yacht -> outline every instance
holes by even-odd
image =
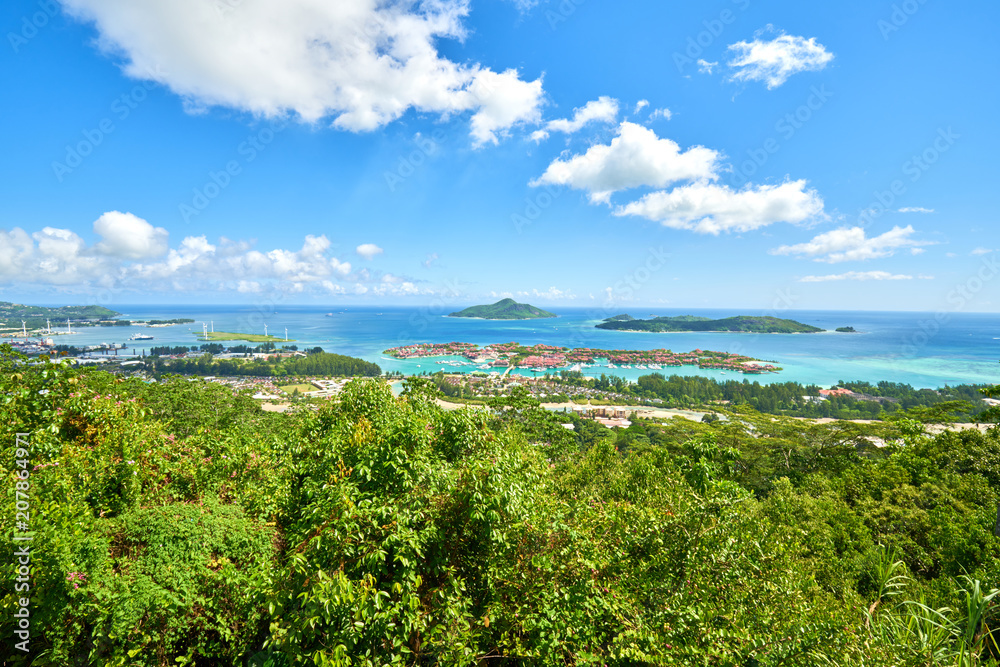
[[[143,340],[153,340],[154,337],[146,334],[136,333],[131,336],[128,340],[136,341]]]

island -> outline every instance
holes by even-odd
[[[635,318],[627,314],[620,314],[615,316],[607,318],[602,321],[606,322],[629,321],[633,321]]]
[[[558,317],[557,315],[528,304],[519,303],[510,298],[506,298],[493,304],[473,306],[457,312],[450,313],[448,317],[485,319],[492,320],[519,320],[553,318]]]
[[[853,327],[849,326],[844,326],[846,327],[840,327],[835,329],[836,332],[845,333],[856,333],[856,331]]]
[[[99,305],[51,307],[23,305],[10,302],[0,302],[0,326],[22,329],[22,326],[32,329],[46,327],[46,320],[65,323],[67,319],[72,320],[74,324],[83,323],[90,323],[95,324],[99,321],[108,320],[121,314]]]
[[[730,332],[753,333],[814,333],[823,331],[823,329],[791,320],[767,316],[740,316],[718,319],[686,315],[674,317],[657,317],[646,320],[639,319],[607,321],[596,324],[596,328],[611,330],[661,333],[670,332]]]
[[[204,341],[244,341],[257,343],[278,342],[295,342],[294,339],[287,339],[278,337],[271,335],[253,334],[226,332],[217,332],[196,333],[198,339]]]
[[[170,326],[178,324],[185,324],[194,323],[196,320],[189,318],[175,318],[173,319],[168,319],[164,320],[152,319],[145,322],[145,326],[158,327]]]
[[[605,367],[611,369],[663,370],[668,367],[691,365],[703,369],[713,369],[749,374],[758,374],[781,371],[773,363],[738,354],[697,349],[691,352],[675,353],[667,349],[639,350],[609,350],[593,348],[572,348],[538,344],[529,347],[516,342],[488,345],[482,348],[473,343],[453,342],[449,343],[419,343],[385,350],[384,354],[400,360],[453,357],[465,358],[437,361],[438,366],[469,367],[481,369],[520,369],[542,372],[560,369],[580,372],[585,367]]]

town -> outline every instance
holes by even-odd
[[[758,374],[781,371],[780,367],[768,362],[738,354],[697,349],[686,353],[676,353],[666,349],[640,350],[606,350],[595,348],[568,348],[541,344],[525,346],[515,342],[488,345],[482,348],[472,343],[453,342],[441,344],[419,343],[385,350],[385,354],[397,359],[414,359],[444,357],[461,357],[468,361],[454,360],[437,361],[438,365],[461,366],[476,365],[481,369],[489,368],[526,369],[540,372],[557,369],[580,370],[586,367],[598,367],[647,370],[662,370],[666,367],[695,366],[701,369],[715,369],[746,374]]]

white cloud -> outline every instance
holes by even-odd
[[[95,248],[101,254],[127,259],[144,259],[162,256],[167,251],[169,234],[166,229],[154,227],[146,221],[130,213],[123,213],[116,211],[105,212],[94,223],[94,231],[104,238]]]
[[[638,101],[634,108],[633,113],[635,115],[640,113],[644,108],[650,106],[650,101],[643,99]]]
[[[123,57],[126,75],[158,82],[182,97],[192,110],[221,106],[271,118],[291,113],[307,123],[330,120],[336,128],[363,132],[381,127],[411,110],[442,115],[473,112],[471,132],[476,146],[495,142],[516,124],[538,122],[543,96],[541,80],[523,81],[515,70],[496,72],[477,63],[455,62],[441,55],[436,44],[443,40],[461,40],[467,35],[463,22],[469,12],[468,0],[437,0],[419,3],[407,2],[287,0],[282,2],[179,0],[168,2],[131,2],[127,0],[60,0],[68,13],[81,20],[94,22],[100,34],[99,44],[107,52]],[[523,9],[531,1],[516,0]]]
[[[254,281],[240,280],[238,283],[236,288],[239,293],[257,293],[261,292],[261,286],[259,282]]]
[[[910,249],[910,251],[911,255],[915,255],[914,256],[922,254],[926,252],[926,248],[914,247]]]
[[[521,81],[516,70],[509,69],[502,73],[497,73],[487,69],[477,71],[471,86],[469,95],[476,101],[479,109],[471,118],[471,133],[474,140],[473,144],[478,147],[488,143],[497,144],[500,138],[507,135],[509,128],[523,124],[538,124],[541,119],[541,107],[544,93],[541,79],[530,82]]]
[[[807,189],[804,179],[776,185],[748,186],[738,191],[727,186],[704,183],[697,183],[681,186],[669,191],[654,192],[614,210],[615,216],[638,215],[658,222],[668,227],[716,235],[722,232],[749,231],[778,222],[798,223],[822,215],[823,203],[816,190]]]
[[[934,209],[927,208],[923,207],[905,207],[898,209],[898,212],[903,213],[934,213]]]
[[[103,240],[91,246],[71,230],[47,227],[30,235],[22,229],[0,230],[0,285],[55,286],[61,290],[85,291],[98,287],[132,291],[211,292],[231,292],[252,295],[277,290],[286,294],[308,293],[320,295],[345,294],[380,296],[402,296],[435,294],[435,289],[421,287],[413,280],[396,275],[352,270],[351,264],[331,255],[332,242],[324,235],[306,235],[299,250],[280,248],[257,250],[248,242],[224,239],[211,243],[206,236],[189,236],[154,261],[134,261],[124,256],[111,256],[98,249]]]
[[[970,252],[970,255],[975,256],[979,256],[989,254],[996,250],[983,247],[978,247]]]
[[[427,259],[422,263],[425,268],[431,268],[435,262],[439,259],[439,255],[436,253],[432,253],[427,255]]]
[[[821,234],[806,243],[782,246],[771,250],[771,254],[780,255],[797,255],[811,257],[816,261],[831,263],[865,260],[892,256],[896,250],[903,248],[917,248],[921,246],[932,245],[932,242],[920,241],[911,238],[915,231],[912,226],[902,227],[896,226],[879,236],[868,238],[863,227],[842,228]]]
[[[697,63],[699,72],[707,74],[712,74],[714,69],[720,63],[716,62],[710,62],[703,59],[698,59]]]
[[[520,12],[525,13],[529,11],[538,4],[538,0],[510,0],[518,9]]]
[[[716,184],[721,168],[721,154],[701,145],[684,150],[670,139],[660,138],[649,128],[625,121],[621,124],[618,135],[608,145],[600,144],[591,147],[583,154],[555,160],[529,185],[563,185],[587,191],[591,203],[611,203],[611,196],[616,192],[641,187],[663,188],[674,186],[672,190],[657,190],[614,209],[615,216],[637,215],[659,222],[665,226],[711,234],[734,231],[748,231],[778,222],[798,223],[823,216],[823,202],[816,191],[808,188],[804,180],[789,181],[775,185],[748,185],[739,190]]]
[[[384,252],[382,248],[372,243],[368,243],[357,246],[356,253],[367,260],[371,260],[376,256]]]
[[[176,289],[181,290],[231,289],[244,293],[259,293],[268,281],[288,285],[298,283],[309,285],[324,280],[350,277],[352,265],[328,254],[332,243],[324,236],[306,235],[300,250],[275,249],[263,252],[251,248],[249,243],[223,240],[213,244],[204,236],[187,236],[175,247],[160,254],[158,244],[163,235],[156,228],[138,243],[129,244],[134,238],[119,232],[135,228],[149,233],[145,221],[123,217],[104,215],[95,223],[95,229],[105,231],[104,239],[91,246],[72,230],[47,227],[30,235],[22,229],[0,230],[0,282],[6,284],[72,286],[78,288],[97,286],[142,290]],[[144,254],[151,246],[160,256],[149,261],[132,259]],[[156,241],[152,246],[144,241]]]
[[[534,288],[530,294],[537,298],[552,300],[575,300],[577,297],[573,294],[571,290],[561,290],[553,286],[544,291],[540,291]],[[520,295],[526,296],[528,293],[519,292]]]
[[[701,146],[696,146],[684,151],[672,139],[659,139],[653,131],[640,125],[625,121],[621,124],[618,135],[607,145],[594,145],[582,155],[576,155],[566,160],[556,160],[551,163],[541,177],[531,182],[532,187],[547,184],[566,185],[573,188],[588,190],[591,202],[608,202],[613,192],[643,186],[662,187],[679,181],[715,179],[719,153]]]
[[[764,33],[759,33],[753,41],[743,41],[733,44],[728,47],[735,55],[728,65],[736,70],[731,76],[731,80],[744,81],[764,81],[769,89],[773,89],[783,84],[790,76],[799,72],[821,70],[835,57],[822,45],[817,43],[815,38],[807,39],[782,33],[772,40],[765,40],[760,37]]]
[[[649,118],[651,120],[655,120],[661,118],[668,120],[672,119],[672,111],[668,108],[660,108],[662,109],[657,109],[650,113]]]
[[[860,272],[853,271],[840,274],[817,276],[806,276],[798,280],[801,282],[824,282],[850,280],[854,281],[887,280],[910,280],[914,278],[911,275],[893,274],[883,271],[876,271]],[[921,278],[926,279],[930,277],[921,276]]]
[[[568,134],[572,134],[578,131],[591,122],[600,122],[613,123],[617,118],[619,107],[618,100],[603,95],[597,100],[590,101],[582,107],[575,109],[572,119],[557,119],[547,122],[544,128],[532,133],[531,139],[537,142],[547,139],[551,132],[560,132]]]
[[[619,110],[619,101],[604,95],[595,100],[590,101],[582,107],[575,109],[572,119],[558,119],[550,121],[546,124],[546,129],[571,134],[578,131],[587,124],[593,122],[602,122],[611,123],[616,120]]]

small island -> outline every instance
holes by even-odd
[[[840,327],[835,329],[836,332],[845,333],[856,333],[856,331],[853,327],[849,326],[844,326],[846,327]]]
[[[607,318],[602,321],[606,322],[631,321],[633,321],[635,318],[627,314],[620,314],[615,316]]]
[[[791,320],[767,316],[740,316],[717,319],[687,315],[674,317],[656,317],[648,320],[634,319],[624,320],[612,318],[596,325],[598,329],[660,333],[675,332],[729,332],[752,333],[814,333],[823,331],[823,329]]]
[[[196,334],[199,340],[216,342],[225,341],[244,341],[256,343],[266,343],[271,342],[275,343],[282,342],[295,342],[294,339],[287,339],[278,337],[271,335],[236,333],[230,332],[207,332]]]
[[[473,306],[457,312],[450,313],[448,317],[485,319],[490,320],[519,320],[553,318],[557,317],[557,315],[528,304],[519,303],[510,298],[506,298],[493,304]]]
[[[175,318],[173,319],[160,320],[158,319],[152,319],[145,322],[145,326],[158,327],[170,326],[178,324],[185,324],[194,323],[196,320],[189,318]]]

